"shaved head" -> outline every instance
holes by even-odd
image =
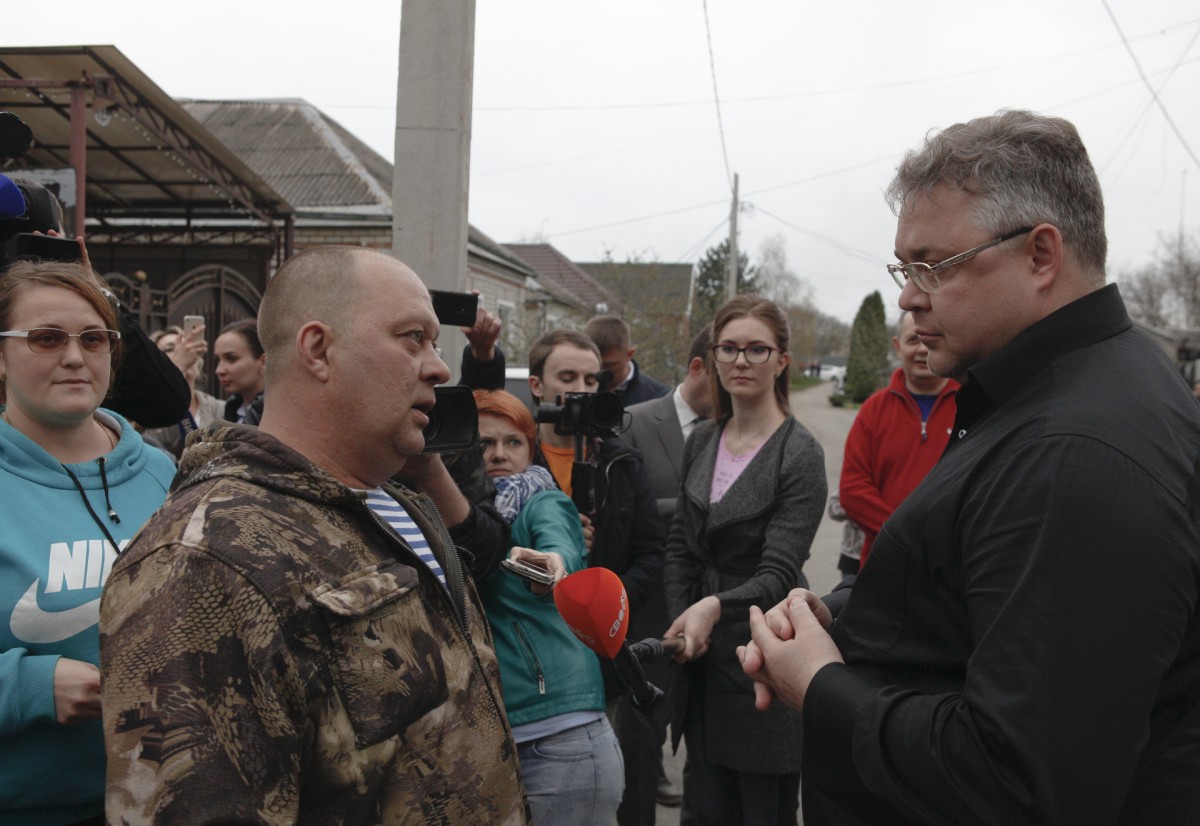
[[[267,358],[267,380],[287,369],[297,333],[307,322],[320,321],[336,331],[344,328],[346,322],[353,318],[360,304],[367,296],[361,295],[363,265],[375,258],[382,258],[393,264],[399,263],[388,255],[364,248],[343,246],[312,247],[289,258],[270,281],[261,302],[258,319],[259,336]]]

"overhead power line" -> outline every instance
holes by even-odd
[[[724,205],[728,203],[725,198],[684,207],[631,218],[614,221],[582,228],[552,233],[548,237],[555,238],[563,236],[579,234],[595,230],[624,225],[706,208],[719,204]],[[745,198],[785,188],[804,184],[852,171],[884,161],[894,159],[893,154],[848,166],[816,174],[805,178],[752,191],[744,194]]]
[[[724,227],[728,221],[725,216],[707,233],[698,241],[693,244],[681,255],[674,259],[675,261],[688,262],[709,240],[716,232]]]
[[[707,0],[702,0],[711,73],[713,89],[713,94],[720,136],[722,152],[727,179],[732,189],[733,183],[733,177],[730,167],[722,118],[720,97],[718,92],[714,53],[712,46],[711,31],[707,6]]]
[[[882,267],[886,265],[887,261],[872,253],[855,248],[838,241],[831,237],[810,229],[790,222],[757,205],[756,211],[768,216],[784,226],[807,235],[839,251],[848,256],[870,264]]]
[[[1160,110],[1164,118],[1186,152],[1198,169],[1200,169],[1200,159],[1196,155],[1174,121],[1155,89],[1147,77],[1136,55],[1124,34],[1118,21],[1106,0],[1101,1],[1137,70],[1140,77],[1150,93],[1154,102]]]

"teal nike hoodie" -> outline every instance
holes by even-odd
[[[66,466],[0,418],[0,823],[11,826],[67,824],[103,814],[105,773],[102,729],[100,719],[77,725],[57,725],[53,689],[54,671],[60,656],[98,664],[98,624],[101,589],[116,556],[164,500],[176,469],[164,453],[147,445],[123,417],[101,408],[95,417],[121,437],[113,450],[101,459]]]

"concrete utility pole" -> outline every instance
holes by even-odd
[[[737,295],[738,276],[738,254],[737,237],[738,197],[739,177],[735,172],[733,184],[733,195],[730,218],[729,255],[727,261],[727,269],[725,297],[727,302]]]
[[[393,255],[413,269],[431,289],[465,290],[467,282],[467,216],[472,98],[475,0],[403,0],[401,21],[393,194]],[[440,342],[456,382],[463,339],[457,328],[444,328]]]

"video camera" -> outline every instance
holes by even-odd
[[[558,397],[555,404],[543,403],[539,405],[535,418],[538,423],[552,423],[557,434],[574,436],[574,460],[572,466],[572,500],[581,514],[595,516],[600,506],[597,494],[600,472],[597,451],[599,439],[618,435],[627,428],[625,409],[619,396],[611,392],[589,393],[574,392]],[[611,380],[611,371],[602,371],[598,376],[599,386],[606,386]]]
[[[590,393],[574,392],[558,398],[555,404],[543,403],[539,405],[536,417],[537,423],[554,423],[556,433],[560,435],[572,435],[579,434],[590,438],[615,436],[624,430],[624,406],[619,396],[612,392]]]
[[[82,260],[81,249],[74,239],[43,235],[49,230],[62,231],[61,208],[54,194],[36,182],[16,179],[0,174],[0,272],[16,261],[32,259],[76,262]],[[32,133],[28,126],[11,112],[0,112],[0,159],[16,158],[24,155],[32,142]]]

